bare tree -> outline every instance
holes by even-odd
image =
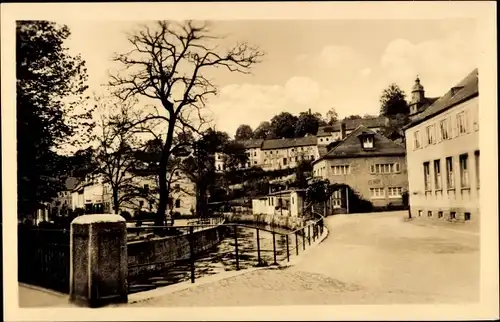
[[[102,96],[95,98],[98,109],[102,112],[111,111],[111,114],[101,114],[100,119],[97,123],[97,132],[94,137],[94,142],[96,143],[95,154],[97,169],[96,173],[101,176],[103,185],[111,187],[112,203],[112,208],[115,213],[119,212],[121,206],[125,204],[136,206],[139,199],[147,199],[150,192],[148,189],[144,189],[143,181],[148,179],[148,174],[143,171],[141,162],[136,159],[136,152],[141,143],[140,139],[127,126],[134,118],[133,107],[136,103],[133,99],[126,102],[117,100],[110,100]]]
[[[139,32],[129,35],[128,39],[133,48],[131,51],[115,56],[114,60],[125,68],[111,77],[110,85],[115,86],[117,94],[124,99],[134,96],[151,99],[161,104],[161,108],[157,108],[140,120],[129,124],[130,127],[140,126],[151,120],[157,120],[165,123],[166,133],[164,138],[158,173],[160,200],[157,212],[157,224],[163,223],[169,193],[167,186],[167,167],[169,159],[177,147],[173,142],[177,131],[190,130],[197,134],[207,121],[203,113],[208,97],[217,93],[215,84],[206,76],[206,72],[219,67],[225,68],[230,72],[249,73],[252,65],[258,62],[263,53],[257,48],[244,43],[238,43],[227,50],[219,50],[217,45],[211,47],[211,43],[216,42],[220,37],[214,36],[208,23],[191,21],[183,22],[157,21],[153,29],[144,25]]]

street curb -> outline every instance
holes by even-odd
[[[145,291],[133,294],[128,296],[128,303],[111,305],[116,307],[143,302],[174,293],[197,287],[203,285],[221,281],[230,278],[251,273],[258,270],[264,270],[285,269],[293,266],[300,262],[301,258],[304,257],[300,255],[307,253],[311,249],[323,242],[328,236],[328,230],[325,226],[324,229],[323,234],[304,250],[299,252],[299,256],[295,255],[291,256],[290,263],[286,259],[279,262],[277,266],[259,267],[248,268],[240,271],[230,271],[200,278],[195,284],[188,281],[168,286],[164,286],[153,290]]]

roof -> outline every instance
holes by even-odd
[[[296,138],[286,139],[288,138],[280,139],[264,140],[262,144],[262,150],[278,149],[285,148],[305,146],[317,145],[317,136],[307,136],[305,137]]]
[[[453,93],[451,88],[448,92],[436,101],[419,115],[414,118],[404,129],[410,128],[422,122],[439,114],[456,105],[479,95],[478,90],[478,69],[476,68],[457,84],[452,88],[462,88],[455,93]]]
[[[307,190],[305,189],[290,189],[288,190],[281,190],[270,193],[267,195],[272,196],[278,195],[289,194],[295,192],[299,193],[300,192],[304,192]]]
[[[327,126],[322,126],[318,128],[317,136],[329,136],[333,132],[340,131],[341,127],[341,123],[345,123],[346,127],[346,130],[353,130],[362,125],[368,128],[377,128],[382,127],[386,125],[388,120],[386,117],[380,116],[382,117],[371,118],[353,119],[338,121],[331,125]]]
[[[246,149],[251,148],[260,148],[264,140],[262,139],[252,139],[248,140],[243,140],[235,141],[238,143],[244,146]]]
[[[321,157],[327,154],[328,150],[326,146],[318,146],[318,148],[319,156]]]
[[[343,157],[366,157],[388,155],[405,155],[405,148],[386,137],[373,131],[362,125],[361,125],[352,132],[334,148],[330,150],[327,154],[312,163],[317,163],[319,160]],[[374,149],[368,150],[364,150],[362,147],[361,142],[358,136],[370,134],[374,136]]]

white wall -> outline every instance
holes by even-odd
[[[476,181],[477,173],[474,152],[479,149],[478,97],[476,97],[454,107],[406,131],[406,138],[408,173],[409,179],[410,203],[411,208],[448,208],[479,209],[479,187]],[[470,189],[461,189],[459,155],[468,153],[469,175]],[[446,157],[453,157],[455,190],[447,190],[446,177]],[[439,140],[439,122],[447,118],[451,126],[450,140]],[[441,178],[442,192],[436,191],[434,179],[434,160],[441,160]],[[465,112],[467,123],[467,133],[459,134],[456,121],[457,113]],[[426,127],[434,124],[436,128],[436,144],[426,144]],[[430,162],[431,191],[425,192],[424,175],[424,162]],[[416,130],[420,134],[421,148],[415,148],[414,137]]]

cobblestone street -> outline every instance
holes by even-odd
[[[194,287],[131,305],[156,307],[185,306],[291,305],[352,304],[413,304],[473,302],[479,299],[479,234],[472,232],[466,233],[451,229],[442,229],[429,225],[417,225],[403,220],[407,213],[400,212],[329,217],[325,222],[330,234],[325,241],[305,253],[297,265],[284,269],[271,269],[261,270]]]

